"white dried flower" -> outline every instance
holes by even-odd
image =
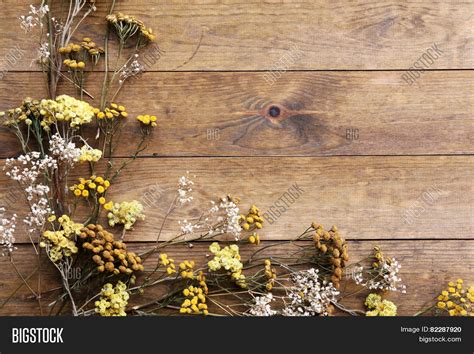
[[[128,63],[124,64],[120,70],[119,79],[119,83],[121,84],[126,80],[131,77],[135,77],[135,76],[139,75],[145,71],[145,66],[140,63],[138,59],[138,54],[135,54],[131,63],[127,62]]]
[[[183,204],[190,203],[193,199],[193,197],[189,195],[192,191],[192,187],[195,183],[186,176],[181,176],[178,181],[178,203],[181,205],[185,205]],[[186,173],[189,174],[189,172]]]
[[[402,284],[402,280],[399,276],[399,272],[401,268],[401,264],[394,258],[389,259],[391,260],[385,260],[381,263],[380,268],[380,275],[375,278],[368,281],[367,284],[368,289],[376,290],[376,289],[388,291],[398,291],[402,293],[406,293],[406,286]]]
[[[310,269],[298,272],[292,275],[292,280],[294,284],[289,290],[288,296],[292,302],[283,309],[282,314],[286,316],[317,316],[321,315],[326,316],[328,315],[328,309],[332,301],[336,301],[337,296],[340,294],[331,282],[319,281],[319,274],[318,270],[314,268],[310,268]]]
[[[52,136],[50,142],[49,141],[50,146],[49,151],[50,149],[51,156],[55,157],[59,161],[65,162],[72,167],[78,160],[81,155],[81,149],[77,148],[73,142],[68,142],[61,137],[59,133]]]
[[[186,219],[182,221],[178,221],[178,222],[181,226],[181,232],[185,235],[193,233],[195,230],[195,229],[199,227],[199,225],[191,223],[187,220]]]
[[[49,43],[42,43],[38,49],[38,54],[37,61],[41,63],[47,63],[50,57]]]
[[[11,254],[15,249],[14,245],[15,239],[14,235],[16,227],[16,217],[15,213],[11,218],[5,218],[4,216],[5,212],[5,208],[0,208],[0,244],[3,249],[2,255]]]
[[[367,284],[364,280],[363,274],[364,268],[361,266],[357,266],[352,270],[351,277],[355,282],[355,283],[359,285],[366,286]]]
[[[240,238],[240,236],[242,229],[240,225],[240,210],[236,204],[228,197],[221,199],[221,204],[220,202],[219,208],[225,212],[224,228],[223,232],[227,233],[232,235],[237,242]]]
[[[275,316],[278,312],[272,309],[270,304],[273,300],[273,294],[269,293],[262,296],[257,297],[254,299],[254,303],[251,307],[249,311],[249,312],[252,316],[265,317]]]
[[[50,156],[46,156],[42,158],[40,152],[31,152],[25,155],[22,155],[15,159],[7,159],[4,169],[7,169],[6,175],[15,181],[24,189],[30,208],[30,212],[24,221],[30,227],[29,232],[42,229],[47,219],[53,212],[49,205],[49,195],[50,189],[48,186],[41,183],[46,172],[52,175],[57,168],[57,161]]]
[[[21,155],[15,159],[7,159],[4,169],[7,169],[6,175],[23,185],[27,186],[36,183],[37,179],[47,171],[57,169],[57,161],[49,156],[42,158],[40,153],[35,151],[36,152],[31,152],[25,155]]]
[[[35,27],[38,25],[43,26],[43,22],[42,21],[44,17],[49,11],[48,5],[41,5],[37,7],[30,5],[30,10],[27,16],[20,16],[20,24],[21,28],[27,32],[31,31]]]

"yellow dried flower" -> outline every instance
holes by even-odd
[[[151,116],[147,114],[145,115],[141,115],[137,116],[137,120],[142,123],[142,124],[147,126],[156,127],[157,125],[156,120],[157,122],[157,120],[156,116]]]
[[[79,235],[83,225],[72,221],[66,214],[57,219],[59,226],[57,230],[52,231],[48,230],[43,233],[43,238],[40,244],[41,248],[46,248],[48,255],[52,262],[57,262],[61,260],[65,257],[69,257],[73,254],[77,253],[78,249],[74,240],[75,236]],[[52,223],[56,220],[56,216],[52,216],[47,219]]]
[[[128,303],[129,298],[129,294],[127,291],[127,287],[122,281],[118,281],[115,287],[109,283],[105,284],[101,291],[101,296],[99,300],[95,302],[95,310],[99,315],[104,316],[126,316],[125,310]]]
[[[217,271],[221,269],[226,270],[231,277],[231,279],[235,281],[237,285],[246,289],[245,276],[242,272],[243,265],[240,260],[239,247],[234,244],[225,247],[221,249],[218,243],[214,241],[209,248],[210,252],[214,254],[214,258],[208,262],[208,266],[211,271]]]
[[[369,310],[366,312],[366,316],[396,316],[397,312],[397,306],[392,302],[388,300],[383,300],[378,294],[372,293],[366,297],[365,304]]]
[[[43,120],[48,126],[57,121],[63,121],[68,122],[72,128],[78,128],[78,127],[91,122],[94,115],[94,109],[91,105],[84,101],[79,100],[67,95],[60,95],[55,100],[43,99],[40,103],[41,114],[43,115]]]
[[[102,151],[97,149],[94,149],[87,145],[84,145],[81,149],[81,154],[79,158],[80,163],[81,162],[95,162],[99,161],[102,156]]]
[[[144,220],[145,216],[143,213],[143,205],[136,201],[129,202],[115,203],[113,207],[108,214],[109,224],[112,228],[113,227],[118,224],[123,224],[126,230],[130,230],[136,222],[138,220]]]

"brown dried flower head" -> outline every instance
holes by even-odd
[[[93,253],[92,259],[97,265],[98,272],[105,272],[105,271],[116,274],[125,274],[129,275],[136,271],[143,271],[144,269],[141,258],[133,252],[127,251],[125,242],[120,241],[116,241],[113,235],[107,231],[100,225],[91,224],[86,227],[82,228],[79,237],[85,241],[82,246]]]
[[[312,227],[314,231],[313,239],[315,247],[322,256],[321,258],[323,263],[322,265],[327,269],[331,269],[332,273],[330,279],[336,288],[339,288],[344,272],[344,268],[349,260],[348,250],[348,246],[345,240],[339,234],[337,227],[334,226],[327,232],[322,225],[313,222]]]

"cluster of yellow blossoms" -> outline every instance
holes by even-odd
[[[126,15],[120,12],[116,14],[111,14],[106,17],[106,20],[112,25],[113,25],[118,35],[122,42],[124,42],[128,39],[132,37],[135,33],[139,33],[142,37],[149,41],[154,41],[156,38],[151,28],[147,28],[142,21],[138,20],[135,16]]]
[[[209,250],[214,254],[214,258],[208,262],[208,266],[211,271],[217,271],[223,268],[231,275],[232,280],[234,280],[239,287],[246,288],[245,276],[242,272],[243,265],[241,261],[241,257],[239,253],[239,247],[234,244],[225,247],[221,249],[220,245],[216,241],[210,245]]]
[[[251,235],[250,235],[248,239],[249,243],[257,245],[261,244],[260,243],[260,237],[258,233],[255,232]]]
[[[247,215],[241,215],[240,217],[242,225],[242,228],[246,231],[250,230],[251,229],[261,229],[263,226],[264,219],[263,219],[257,206],[253,205],[252,205]]]
[[[182,291],[185,298],[181,305],[180,310],[180,314],[200,314],[207,315],[209,314],[208,309],[206,302],[206,294],[208,293],[208,289],[205,277],[202,271],[200,271],[196,278],[199,282],[199,286],[195,286],[191,285]]]
[[[95,310],[99,315],[104,316],[126,316],[125,310],[128,303],[129,298],[129,294],[127,291],[127,286],[123,282],[119,281],[113,288],[113,285],[109,283],[105,284],[101,291],[101,296],[99,300],[95,302]]]
[[[69,216],[64,215],[57,219],[59,226],[59,230],[48,230],[43,233],[43,239],[40,243],[40,247],[48,249],[48,255],[52,262],[57,262],[61,260],[65,257],[69,257],[73,254],[77,253],[78,249],[74,241],[75,236],[79,235],[83,225],[72,221]],[[47,220],[54,226],[54,222],[56,221],[56,216],[52,215]]]
[[[102,156],[102,151],[97,149],[94,149],[87,145],[84,145],[81,149],[81,154],[79,157],[79,161],[82,162],[96,162],[100,160]]]
[[[98,120],[108,119],[110,120],[116,118],[127,118],[128,116],[128,112],[127,114],[126,109],[123,105],[119,105],[115,103],[112,103],[102,111],[95,109],[94,112]]]
[[[74,194],[78,198],[88,198],[92,196],[97,199],[97,201],[100,205],[104,205],[105,210],[111,210],[113,207],[113,202],[107,203],[104,194],[110,186],[110,182],[102,177],[92,176],[89,179],[79,178],[79,183],[74,185],[69,188]]]
[[[85,67],[85,62],[81,61],[77,61],[73,59],[65,59],[62,63],[71,69],[76,70],[83,70]]]
[[[112,228],[113,227],[118,224],[123,224],[125,229],[130,231],[137,220],[144,220],[145,216],[143,213],[143,205],[137,201],[129,202],[115,203],[112,208],[108,214],[109,224]]]
[[[157,122],[157,117],[155,116],[151,116],[147,114],[145,115],[138,115],[136,119],[144,125],[154,127],[158,126],[157,125],[156,120]]]
[[[174,260],[175,259],[169,258],[167,254],[162,253],[162,254],[159,255],[160,260],[160,264],[166,267],[167,274],[170,275],[174,273],[176,273],[176,267],[174,261]]]
[[[85,37],[81,43],[82,48],[90,55],[94,64],[98,64],[97,63],[100,57],[100,55],[104,53],[104,49],[100,47],[97,46],[95,42],[93,42],[91,38],[87,37]]]
[[[275,282],[275,280],[277,276],[275,268],[272,268],[272,264],[270,260],[266,259],[264,262],[265,272],[265,276],[267,279],[266,285],[266,289],[267,291],[271,291]]]
[[[183,279],[194,279],[194,270],[195,262],[193,261],[185,260],[179,264],[180,274]]]
[[[59,48],[59,53],[67,57],[63,62],[65,65],[74,70],[82,70],[86,66],[85,62],[79,59],[79,57],[84,58],[84,55],[80,54],[81,50],[83,50],[89,54],[94,64],[97,64],[101,54],[103,54],[104,50],[96,45],[97,44],[87,37],[86,36],[80,44],[70,43],[67,46]]]
[[[21,106],[14,108],[10,109],[6,112],[0,112],[0,117],[7,116],[2,124],[6,126],[10,126],[24,122],[24,124],[31,125],[34,119],[41,119],[40,106],[40,101],[34,100],[30,97],[26,97],[22,102]],[[46,127],[49,129],[49,126]]]
[[[474,316],[474,306],[472,305],[474,302],[474,286],[470,286],[467,290],[463,288],[463,279],[457,279],[456,283],[452,282],[448,282],[448,288],[442,291],[438,298],[437,308],[442,311],[446,311],[450,316]]]
[[[40,100],[40,112],[43,117],[43,120],[41,124],[43,127],[48,126],[54,123],[63,121],[68,122],[72,128],[76,128],[82,125],[90,123],[94,116],[94,108],[87,102],[79,100],[67,95],[60,95],[55,100],[47,99]]]
[[[370,293],[366,299],[365,304],[369,310],[366,312],[366,316],[396,316],[397,312],[397,306],[392,302],[388,300],[382,300],[381,296],[374,293]]]
[[[59,48],[59,52],[60,54],[69,56],[69,58],[64,59],[63,64],[70,68],[70,69],[77,70],[77,69],[82,70],[85,68],[85,62],[83,61],[74,59],[78,54],[81,50],[81,45],[75,44],[70,42],[67,46]]]

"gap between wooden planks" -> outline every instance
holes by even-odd
[[[370,255],[373,246],[379,245],[386,255],[394,257],[402,263],[401,276],[407,287],[407,294],[393,293],[388,294],[388,298],[393,300],[399,307],[399,315],[412,315],[434,301],[435,296],[446,287],[448,281],[455,280],[460,277],[464,279],[466,285],[474,284],[474,240],[465,241],[451,240],[409,240],[401,241],[349,241],[349,250],[351,263]],[[39,314],[38,304],[35,300],[31,299],[29,291],[24,286],[0,311],[0,315],[32,315]],[[178,262],[187,259],[194,259],[198,266],[204,266],[209,259],[206,255],[209,243],[198,243],[192,248],[185,246],[169,246],[165,251]],[[4,301],[15,289],[22,282],[12,269],[7,257],[0,257],[0,265],[3,270],[0,274],[0,302]],[[26,277],[33,269],[32,264],[36,264],[36,257],[30,245],[20,245],[14,254],[16,264],[21,273]],[[55,269],[50,266],[45,266],[42,278],[42,291],[52,289],[60,285]],[[160,296],[165,289],[161,287],[146,290],[142,296],[134,297],[130,306],[150,302]],[[369,292],[364,290],[356,296],[344,300],[343,304],[351,308],[362,309],[364,298]],[[262,253],[262,257],[272,255],[286,255],[295,249],[284,243],[266,253]],[[130,243],[129,248],[138,252],[146,250],[152,247],[154,243]],[[241,245],[241,253],[244,260],[259,247],[252,245]],[[146,269],[153,269],[156,261],[156,256],[147,260],[145,264]],[[348,281],[345,289],[349,294],[359,289]],[[53,299],[52,294],[44,294],[42,303],[45,305]],[[36,288],[37,279],[35,274],[29,281]],[[263,247],[270,243],[262,243]]]
[[[267,70],[275,68],[287,68],[303,70],[316,69],[396,69],[405,70],[412,66],[432,44],[437,44],[443,53],[429,66],[433,69],[474,69],[473,13],[474,1],[438,2],[424,0],[410,3],[385,0],[374,3],[363,0],[340,3],[329,0],[297,0],[281,2],[234,0],[223,3],[212,1],[130,0],[117,3],[116,10],[138,17],[154,30],[164,54],[151,68],[161,70]],[[0,29],[3,34],[0,46],[0,54],[5,55],[17,46],[26,52],[10,70],[31,70],[31,62],[36,56],[34,49],[38,44],[35,35],[21,33],[18,17],[26,15],[31,1],[4,0],[2,4],[3,19]],[[90,17],[77,35],[76,41],[84,36],[91,37],[100,45],[103,41],[106,14],[110,3],[97,2],[97,11]]]
[[[125,88],[118,101],[129,110],[130,117],[122,136],[122,143],[116,151],[117,156],[128,156],[134,153],[134,141],[139,135],[139,128],[134,116],[145,113],[157,115],[159,124],[144,155],[169,156],[307,156],[360,155],[407,155],[474,154],[474,71],[439,71],[425,73],[416,84],[409,86],[401,78],[401,72],[287,72],[271,87],[259,73],[166,73],[148,72]],[[44,93],[42,73],[16,73],[6,76],[0,83],[0,110],[18,106],[26,95],[39,99]],[[14,135],[0,127],[0,157],[12,157],[20,152]],[[88,90],[98,97],[102,73],[93,72],[90,76]],[[85,132],[93,145],[96,129],[91,128]],[[274,106],[278,107],[278,116],[272,117],[269,112]],[[63,92],[75,94],[69,84]]]
[[[146,221],[136,223],[136,229],[127,236],[128,241],[155,241],[164,216],[176,194],[178,178],[188,171],[195,182],[193,193],[195,200],[190,206],[170,216],[164,228],[161,240],[172,238],[179,232],[178,220],[197,218],[210,207],[210,200],[229,194],[242,198],[241,209],[243,213],[254,202],[264,213],[271,209],[292,186],[297,186],[296,198],[273,224],[267,222],[261,233],[263,239],[283,240],[295,238],[314,221],[322,223],[328,228],[334,223],[338,226],[343,236],[350,239],[401,239],[441,239],[472,239],[474,219],[474,186],[472,182],[474,159],[468,156],[415,157],[296,157],[220,158],[147,158],[138,160],[128,167],[110,188],[109,200],[117,202],[137,200],[146,206]],[[16,212],[20,217],[26,213],[26,206],[18,202],[19,195],[14,183],[2,174],[0,178],[0,199],[11,212]],[[85,165],[74,170],[75,176],[89,177],[89,172]],[[20,230],[17,242],[28,242],[28,238]],[[120,166],[125,159],[114,159],[115,166]],[[68,185],[72,185],[75,178],[71,176]]]

